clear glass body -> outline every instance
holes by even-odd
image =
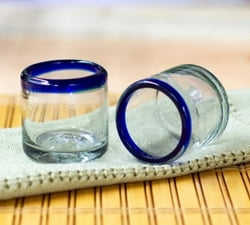
[[[117,129],[122,141],[130,152],[141,160],[152,162],[158,162],[173,161],[180,157],[186,150],[204,146],[217,138],[223,131],[227,124],[229,113],[229,107],[226,93],[223,87],[216,77],[204,68],[194,65],[186,64],[162,72],[151,77],[134,83],[124,92],[118,104],[117,115]]]
[[[85,71],[84,67],[79,69],[79,67],[68,69],[70,62],[63,61],[63,67],[54,69],[50,61],[43,63],[42,67],[46,67],[47,62],[53,71],[39,73],[33,76],[31,70],[26,71],[27,76],[23,78],[22,93],[22,130],[24,151],[29,157],[38,162],[47,163],[60,163],[85,162],[101,156],[106,151],[108,142],[108,117],[107,94],[107,86],[105,81],[97,85],[93,85],[94,79],[89,88],[81,87],[81,82],[86,83],[84,79],[90,79],[93,74],[92,68]],[[56,81],[52,85],[52,89],[47,89],[48,83],[52,80]],[[28,79],[35,79],[39,79],[40,83],[34,84]],[[78,63],[90,63],[85,61],[73,61],[75,66]],[[71,88],[75,82],[79,86],[76,90]],[[39,86],[34,88],[35,84]],[[57,86],[63,86],[63,89]]]
[[[205,69],[194,65],[185,65],[164,71],[161,73],[153,76],[173,86],[182,96],[188,106],[192,121],[192,128],[191,145],[195,145],[198,147],[207,144],[222,134],[227,124],[229,113],[228,99],[224,88],[214,75]],[[159,107],[159,112],[162,116],[164,112],[162,105],[158,103]],[[176,116],[176,113],[172,114]]]

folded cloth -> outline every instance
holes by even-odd
[[[151,164],[140,161],[132,156],[125,148],[121,142],[116,131],[115,122],[115,107],[110,108],[109,123],[110,132],[109,137],[109,146],[107,151],[102,157],[92,161],[84,163],[56,164],[43,164],[37,163],[29,159],[22,150],[21,128],[0,129],[0,163],[1,167],[0,174],[0,199],[7,199],[44,193],[68,190],[96,186],[137,181],[142,181],[172,177],[209,169],[222,167],[250,161],[250,89],[234,91],[229,93],[230,113],[228,125],[222,136],[208,146],[188,152],[176,161],[169,164]]]

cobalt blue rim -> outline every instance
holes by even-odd
[[[107,79],[107,71],[101,66],[93,62],[84,60],[66,59],[61,60],[56,60],[46,61],[34,64],[29,66],[22,71],[21,76],[21,83],[23,90],[32,92],[51,93],[69,93],[89,90],[101,87],[106,83]],[[47,73],[62,70],[68,70],[79,70],[91,72],[90,76],[85,76],[77,78],[63,79],[49,79],[38,77]]]
[[[184,100],[180,94],[171,86],[167,83],[157,79],[153,78],[148,78],[136,82],[129,86],[125,91],[120,98],[117,106],[116,115],[116,122],[117,130],[121,140],[130,153],[139,159],[148,162],[161,163],[174,160],[179,157],[184,153],[188,146],[191,138],[192,127],[191,126],[191,116],[188,108]],[[170,98],[176,106],[180,115],[182,123],[182,129],[180,139],[176,147],[169,153],[162,157],[157,157],[153,155],[147,153],[136,144],[133,139],[130,135],[126,123],[126,112],[129,101],[132,96],[133,96],[134,92],[142,88],[152,88],[160,91]]]

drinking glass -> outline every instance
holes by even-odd
[[[32,159],[38,162],[47,163],[60,163],[85,162],[94,159],[103,155],[107,148],[108,142],[108,117],[107,94],[107,72],[103,67],[93,62],[80,60],[63,59],[65,60],[55,60],[42,62],[31,65],[24,69],[21,74],[22,98],[22,139],[24,152]]]
[[[226,92],[218,79],[210,72],[206,69],[197,65],[185,64],[164,71],[151,77],[137,81],[129,86],[123,93],[119,100],[116,115],[116,122],[118,133],[122,142],[126,147],[135,157],[148,162],[170,162],[177,159],[188,150],[202,147],[213,141],[221,135],[227,125],[229,114],[229,106]]]

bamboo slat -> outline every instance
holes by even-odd
[[[241,165],[201,172],[179,177],[149,182],[141,182],[126,184],[120,184],[104,187],[97,187],[47,194],[15,199],[4,201],[0,201],[0,224],[3,225],[70,225],[91,224],[102,225],[135,225],[139,224],[152,225],[161,225],[165,224],[178,225],[184,224],[225,225],[229,224],[244,225],[250,224],[250,175],[249,164],[241,164]],[[14,96],[0,96],[0,128],[17,127],[21,125],[19,100]],[[63,110],[60,110],[60,115],[53,115],[58,117],[63,116]],[[109,100],[114,103],[116,99],[113,97]]]

